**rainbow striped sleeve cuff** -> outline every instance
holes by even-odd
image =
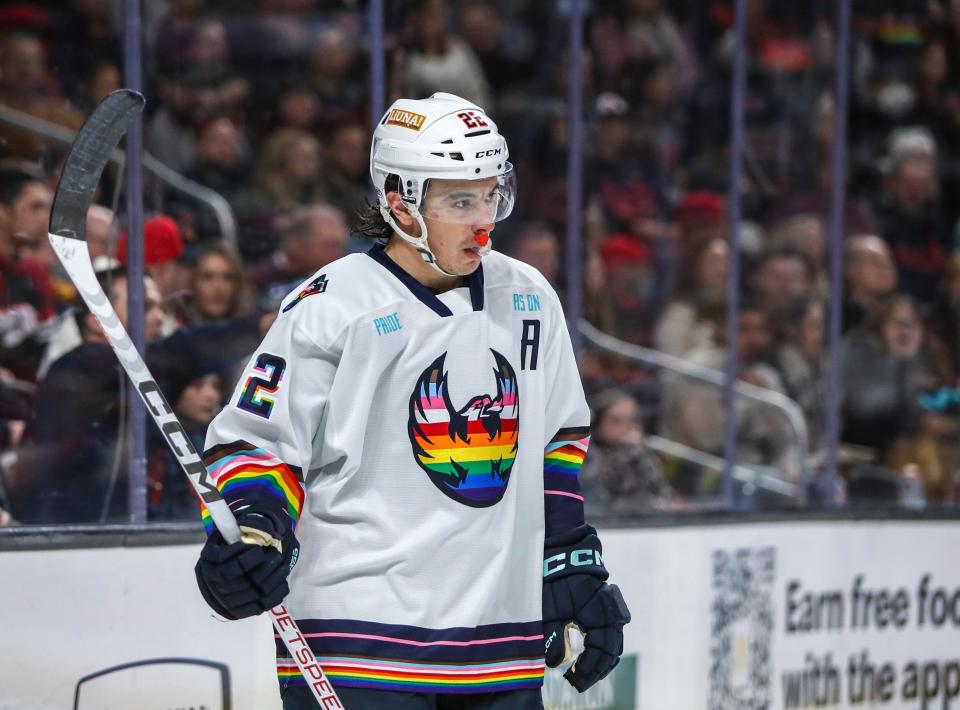
[[[579,483],[579,474],[588,450],[590,435],[589,427],[561,428],[544,449],[544,484],[546,531],[548,536],[557,532],[582,524],[584,520],[583,501]]]
[[[288,465],[272,454],[248,442],[239,441],[229,444],[219,445],[207,450],[204,456],[204,464],[224,499],[231,506],[240,501],[262,500],[278,504],[289,514],[295,529],[304,501],[304,486],[299,468]],[[201,503],[203,525],[208,534],[214,529],[212,519],[206,507]]]

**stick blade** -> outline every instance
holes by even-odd
[[[75,138],[65,161],[52,207],[49,228],[50,234],[81,240],[85,239],[86,216],[102,173],[113,152],[133,120],[143,109],[145,100],[142,94],[128,89],[120,89],[112,92],[103,99],[89,116]]]

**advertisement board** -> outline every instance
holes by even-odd
[[[942,521],[792,521],[757,524],[603,531],[605,558],[613,579],[620,585],[634,618],[625,637],[626,653],[638,657],[636,710],[736,710],[810,708],[960,708],[960,568],[955,562],[960,543],[960,524]]]

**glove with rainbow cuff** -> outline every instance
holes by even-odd
[[[235,620],[259,614],[280,604],[289,592],[287,578],[295,565],[299,554],[299,547],[289,515],[282,509],[259,502],[255,505],[238,505],[233,509],[244,539],[229,545],[218,530],[211,532],[202,550],[195,569],[198,586],[205,601],[218,614],[226,619]]]

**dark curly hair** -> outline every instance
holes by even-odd
[[[377,204],[367,200],[365,206],[357,210],[355,221],[351,230],[354,234],[376,240],[385,241],[391,237],[394,231],[393,227],[385,221]],[[385,182],[385,192],[400,192],[400,177],[395,174],[389,174]]]

